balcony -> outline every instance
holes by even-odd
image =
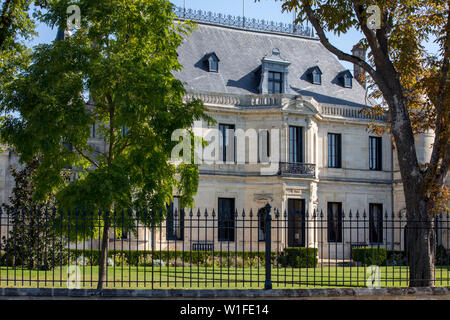
[[[280,163],[280,170],[279,174],[282,175],[302,176],[309,177],[314,177],[315,175],[315,169],[316,165],[314,164],[302,163]]]

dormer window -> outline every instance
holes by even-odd
[[[281,57],[279,48],[274,48],[271,55],[263,57],[261,61],[262,62],[260,86],[260,93],[265,94],[282,94],[287,92],[288,86],[288,68],[290,63]]]
[[[210,53],[205,56],[205,60],[204,60],[209,72],[218,72],[219,70],[219,62],[220,60],[214,52],[213,52],[211,53]]]
[[[346,88],[352,88],[352,81],[353,77],[350,71],[348,70],[346,70],[342,72],[340,77],[341,79],[342,85]]]
[[[316,66],[312,68],[309,74],[310,78],[310,81],[314,84],[321,85],[321,77],[322,73],[319,67]]]

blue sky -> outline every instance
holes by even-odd
[[[186,4],[186,8],[198,10],[212,11],[218,13],[242,16],[243,8],[244,3],[245,16],[249,18],[263,19],[276,22],[293,23],[293,13],[282,13],[281,4],[283,2],[272,0],[262,0],[258,3],[253,0],[185,0]],[[345,52],[350,53],[352,48],[362,37],[360,33],[355,30],[352,30],[346,34],[337,36],[332,33],[327,35],[332,44]],[[37,30],[40,35],[31,42],[32,46],[39,43],[48,43],[55,39],[56,31],[43,24],[39,24]],[[437,46],[432,43],[428,43],[426,48],[433,52],[437,52]],[[170,0],[177,6],[183,7],[184,0]],[[340,61],[345,67],[353,71],[353,66],[349,63]]]

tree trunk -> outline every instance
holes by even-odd
[[[403,96],[397,90],[398,94],[393,95],[394,99],[388,99],[392,124],[391,128],[394,138],[397,151],[400,170],[404,191],[407,214],[407,258],[409,267],[410,287],[434,286],[434,273],[435,239],[433,217],[431,213],[431,208],[432,204],[427,201],[424,188],[424,176],[420,169],[416,153],[414,136],[411,128],[409,116],[406,106],[406,102]]]
[[[409,284],[410,287],[431,287],[435,285],[435,264],[436,242],[436,237],[434,229],[434,220],[427,209],[426,203],[423,199],[419,199],[415,212],[408,212],[407,225],[407,240],[408,244],[407,255],[408,259],[410,283]]]
[[[105,212],[104,224],[103,229],[102,235],[101,250],[99,262],[99,274],[98,281],[97,290],[103,290],[105,282],[106,282],[106,276],[108,259],[109,243],[109,212]]]

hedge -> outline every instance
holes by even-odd
[[[377,265],[381,266],[386,264],[387,253],[385,248],[367,247],[360,248],[352,248],[352,257],[353,261],[362,263],[364,265]]]
[[[278,262],[284,267],[304,268],[305,267],[316,267],[318,263],[317,253],[319,249],[315,248],[293,247],[288,247],[283,250],[282,255],[278,257]]]
[[[241,263],[251,264],[264,263],[265,257],[265,252],[244,252],[240,251],[236,252],[198,251],[156,251],[132,250],[109,250],[108,255],[116,264],[123,264],[135,266],[142,265],[151,265],[153,260],[160,260],[166,262],[170,260],[181,261],[188,263],[202,265],[206,264],[219,263],[225,264],[232,260],[242,259]],[[87,265],[99,265],[100,250],[94,250],[70,249],[71,261],[75,261],[81,256],[87,259]],[[276,261],[276,253],[272,251],[272,261]],[[228,264],[233,265],[233,263]]]

